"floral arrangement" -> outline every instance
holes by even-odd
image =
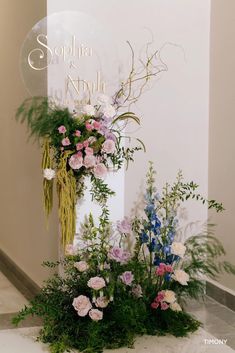
[[[43,148],[42,166],[43,174],[44,207],[47,217],[50,213],[53,206],[53,180],[56,179],[57,190],[59,201],[59,217],[61,228],[61,238],[63,246],[73,242],[75,232],[76,214],[75,207],[78,200],[82,197],[85,186],[84,181],[85,177],[90,177],[92,185],[91,193],[94,199],[102,205],[113,193],[104,180],[109,170],[119,170],[125,162],[133,161],[134,152],[146,149],[141,140],[137,139],[138,145],[125,147],[125,141],[130,140],[124,133],[124,129],[127,123],[133,121],[140,125],[140,119],[128,108],[138,100],[149,80],[166,69],[160,59],[156,62],[157,51],[149,55],[149,44],[146,49],[146,58],[139,60],[140,67],[136,67],[134,52],[128,41],[131,52],[131,70],[126,80],[122,81],[116,93],[111,97],[101,94],[87,97],[87,104],[80,106],[73,113],[67,108],[56,106],[50,98],[34,97],[26,100],[18,109],[17,118],[22,122],[26,122],[32,135],[38,138]]]
[[[126,218],[114,225],[110,222],[108,209],[104,204],[98,226],[95,224],[91,213],[81,226],[79,247],[67,246],[65,259],[61,262],[64,268],[64,276],[56,274],[46,282],[42,290],[32,301],[30,306],[23,309],[13,320],[16,325],[28,315],[35,315],[43,318],[43,327],[39,339],[50,344],[51,352],[60,353],[72,349],[77,349],[81,352],[102,353],[104,348],[132,347],[136,336],[145,334],[154,335],[163,335],[169,333],[175,336],[184,336],[196,330],[201,324],[184,310],[184,300],[189,297],[198,298],[204,295],[204,275],[214,278],[223,271],[235,274],[235,267],[227,262],[219,261],[219,257],[225,253],[220,241],[212,235],[210,230],[190,237],[184,242],[180,239],[179,206],[188,199],[197,199],[220,212],[224,207],[214,200],[207,200],[197,193],[197,185],[193,182],[185,183],[180,172],[174,185],[166,184],[160,196],[155,187],[155,172],[151,163],[147,175],[147,185],[142,216],[137,216],[132,219]],[[55,268],[58,264],[46,263],[44,265]]]

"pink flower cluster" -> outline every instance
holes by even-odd
[[[128,261],[130,258],[130,253],[128,251],[124,250],[120,247],[115,246],[111,248],[108,255],[110,259],[123,264],[124,263],[128,262]]]
[[[154,300],[154,302],[150,304],[153,309],[157,309],[160,305],[161,310],[167,310],[169,308],[169,304],[168,304],[164,301],[165,295],[164,291],[160,291],[157,296]]]
[[[168,273],[172,273],[173,272],[173,268],[172,265],[167,265],[163,263],[160,263],[158,267],[156,269],[156,275],[161,276],[163,276]]]

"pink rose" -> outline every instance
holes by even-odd
[[[85,150],[86,155],[92,155],[94,151],[93,152],[93,148],[89,147],[88,146]]]
[[[80,262],[76,262],[75,261],[74,266],[79,272],[84,272],[88,270],[89,268],[89,266],[86,261],[78,261]]]
[[[94,121],[93,125],[94,129],[99,130],[101,126],[101,123],[97,121]]]
[[[154,303],[151,303],[151,307],[154,309],[157,309],[159,305],[160,304],[156,302],[152,302]]]
[[[156,275],[161,276],[163,276],[165,273],[165,268],[161,267],[157,267],[156,270]]]
[[[77,130],[76,130],[74,134],[75,136],[80,137],[81,135],[81,131]]]
[[[166,271],[167,272],[172,273],[173,272],[173,268],[172,265],[166,265],[165,269]]]
[[[102,151],[108,154],[113,154],[115,151],[115,142],[113,140],[109,139],[108,139],[103,143],[102,147]]]
[[[166,310],[170,307],[169,306],[167,303],[163,302],[161,302],[161,310]]]
[[[87,140],[86,139],[83,143],[83,147],[86,148],[89,146],[89,141]]]
[[[160,301],[164,300],[165,295],[164,291],[160,291],[157,296],[155,300],[158,302],[162,302]]]
[[[68,137],[64,138],[63,137],[62,144],[64,146],[69,146],[71,143]]]
[[[98,178],[105,178],[107,174],[107,170],[106,166],[102,163],[98,163],[100,164],[97,164],[94,170],[94,172],[93,172],[95,177]]]
[[[67,130],[65,126],[61,125],[58,129],[59,133],[64,134]]]
[[[76,150],[80,150],[83,149],[83,143],[77,143],[76,146]]]
[[[93,129],[93,125],[88,122],[85,123],[86,128],[88,131],[92,131]]]
[[[117,230],[121,233],[130,234],[132,229],[131,223],[129,219],[126,216],[122,221],[118,221],[117,224]]]
[[[92,305],[88,297],[84,296],[85,295],[81,295],[75,298],[74,299],[72,304],[75,310],[77,311],[78,315],[83,317],[86,316],[89,311],[92,307]]]
[[[121,248],[116,246],[116,247],[111,248],[108,255],[109,255],[109,258],[115,261],[120,263],[124,263],[128,261],[130,257],[130,253],[126,251]]]
[[[100,297],[99,296],[96,300],[95,305],[100,308],[106,308],[108,306],[109,302],[108,298],[104,296]]]
[[[87,168],[91,168],[95,166],[96,164],[96,159],[94,155],[90,154],[89,154],[85,156],[84,161],[84,166]]]
[[[103,319],[103,312],[97,309],[91,309],[89,312],[89,314],[90,318],[94,321],[98,321]]]
[[[95,290],[99,290],[105,287],[106,286],[105,281],[102,277],[97,277],[99,276],[90,278],[88,282],[87,283],[88,287],[89,287]]]
[[[71,156],[69,160],[69,164],[71,168],[76,170],[80,169],[83,165],[83,160],[81,156],[76,154],[75,154]]]
[[[134,279],[134,277],[131,271],[125,271],[124,274],[123,272],[121,276],[120,274],[120,278],[122,282],[126,285],[130,286]]]

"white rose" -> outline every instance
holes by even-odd
[[[176,302],[170,304],[170,309],[174,311],[182,311],[182,309],[180,305]]]
[[[176,301],[175,292],[170,290],[165,290],[164,293],[164,301],[168,303],[174,303]]]
[[[171,246],[171,254],[176,255],[182,258],[182,256],[183,258],[186,250],[186,247],[180,242],[173,242]]]
[[[103,94],[98,94],[96,98],[96,101],[98,105],[108,104],[108,103],[110,99],[107,95]]]
[[[78,261],[80,262],[76,262],[75,261],[74,266],[79,272],[83,272],[88,270],[89,268],[89,266],[86,261]]]
[[[91,105],[86,105],[82,107],[82,113],[88,116],[94,116],[96,112],[94,107]]]
[[[181,270],[175,270],[173,276],[172,274],[172,278],[178,282],[182,285],[188,285],[188,283],[187,283],[189,280],[189,276],[185,271]]]
[[[106,118],[111,118],[115,116],[116,112],[115,108],[111,105],[109,104],[107,104],[101,107],[101,111]]]
[[[43,174],[44,178],[48,180],[53,180],[51,179],[55,178],[56,173],[55,170],[54,170],[50,168],[47,168],[43,170]]]

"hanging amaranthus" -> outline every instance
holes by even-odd
[[[66,167],[67,163],[68,153],[64,153],[64,154],[61,158],[57,173],[57,188],[59,203],[59,217],[61,228],[61,241],[64,248],[68,244],[73,242],[75,232],[76,228],[76,199],[77,201],[76,192],[76,178],[71,170],[67,171]]]
[[[43,180],[43,200],[44,208],[47,219],[48,220],[49,215],[51,212],[53,205],[53,178],[49,180],[45,178]],[[52,161],[50,153],[50,145],[49,138],[45,138],[43,142],[43,147],[42,164],[42,168],[43,170],[52,168]]]

